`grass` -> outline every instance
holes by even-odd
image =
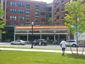
[[[60,54],[55,53],[41,52],[27,52],[13,51],[0,51],[0,64],[84,64],[85,62],[85,56],[80,55],[76,56],[78,55],[67,54],[64,56],[63,56]]]

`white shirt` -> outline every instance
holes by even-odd
[[[62,40],[64,41],[60,41],[62,42],[60,44],[62,48],[66,48],[66,41]]]

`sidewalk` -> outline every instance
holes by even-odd
[[[46,50],[34,49],[24,49],[12,48],[0,48],[0,50],[7,50],[20,51],[26,51],[39,52],[51,52],[58,53],[62,53],[62,51],[60,50]],[[65,53],[71,54],[71,51],[65,51]],[[81,54],[83,53],[81,52],[79,52],[77,53]],[[76,51],[73,51],[73,53],[76,53]],[[85,52],[83,52],[84,55],[85,53]]]

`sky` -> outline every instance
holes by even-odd
[[[37,1],[41,1],[49,3],[52,3],[53,0],[34,0]]]

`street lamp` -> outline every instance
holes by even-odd
[[[30,23],[32,24],[32,39],[31,48],[33,48],[33,30],[34,22]]]

